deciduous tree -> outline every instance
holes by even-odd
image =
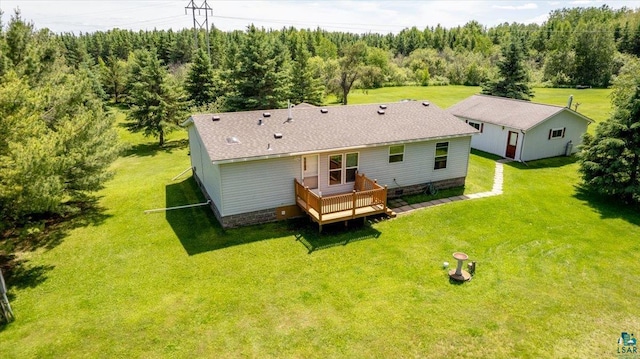
[[[354,83],[362,74],[363,67],[367,51],[367,46],[362,42],[358,42],[352,45],[344,46],[342,55],[339,59],[338,81],[340,90],[339,98],[343,105],[348,105],[348,95]]]

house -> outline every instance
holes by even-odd
[[[567,155],[577,152],[577,146],[581,144],[582,138],[592,120],[570,109],[571,97],[567,107],[534,103],[526,101],[483,95],[474,95],[450,107],[449,112],[481,132],[472,138],[471,147],[483,151],[519,161],[529,161],[543,158]]]
[[[385,105],[354,105],[319,108],[310,105],[286,109],[193,115],[183,124],[188,130],[192,172],[223,228],[279,220],[307,214],[320,225],[380,213],[391,213],[386,206],[386,198],[420,192],[430,183],[441,189],[464,185],[469,159],[471,136],[478,131],[463,123],[447,112],[428,102],[407,101]]]

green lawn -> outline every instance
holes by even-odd
[[[428,100],[443,108],[447,108],[467,97],[481,92],[481,87],[453,86],[440,87],[436,86],[425,87],[417,86],[406,86],[402,87],[396,87],[367,90],[353,90],[348,98],[350,104],[389,102],[399,101],[403,99]],[[610,89],[574,89],[534,88],[535,96],[532,101],[536,102],[563,106],[567,105],[569,96],[573,95],[572,109],[575,109],[575,104],[579,102],[578,111],[596,122],[609,118],[610,112]],[[590,126],[591,131],[596,126]]]
[[[123,138],[133,147],[113,165],[118,174],[100,194],[98,213],[89,213],[55,245],[20,255],[26,265],[10,283],[10,294],[17,321],[0,329],[1,358],[103,358],[286,357],[318,358],[339,357],[500,357],[615,357],[620,331],[640,333],[640,318],[636,313],[640,289],[635,269],[640,260],[640,211],[580,191],[576,164],[569,157],[505,166],[504,195],[434,207],[344,232],[339,225],[321,236],[306,220],[222,230],[205,207],[144,215],[143,210],[203,200],[191,178],[170,179],[190,165],[183,134],[171,134],[169,149],[157,150],[151,140],[122,132]],[[464,251],[478,263],[476,276],[463,286],[450,283],[441,262],[452,262],[453,251]],[[468,186],[490,188],[492,160],[474,152]],[[425,96],[443,107],[466,95],[467,88],[440,87],[440,98]],[[400,96],[403,89],[394,89],[394,96]]]

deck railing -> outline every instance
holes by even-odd
[[[387,187],[380,186],[376,181],[368,178],[363,174],[357,174],[354,189],[351,193],[346,193],[327,196],[320,196],[316,194],[295,179],[295,188],[296,200],[301,199],[306,207],[304,211],[309,212],[312,208],[317,213],[319,221],[322,221],[323,215],[346,211],[351,211],[351,217],[355,218],[357,209],[362,208],[379,205],[386,211]]]

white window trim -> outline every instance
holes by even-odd
[[[440,170],[447,169],[448,161],[448,154],[450,146],[450,141],[446,141],[442,142],[436,142],[434,150],[434,171]],[[437,151],[438,147],[436,146],[440,143],[446,143],[447,145],[447,154],[443,156],[439,156],[437,155]],[[445,158],[446,163],[445,167],[439,168],[436,169],[435,166],[436,163],[438,158]]]
[[[389,146],[388,151],[388,162],[389,164],[402,163],[404,162],[404,157],[406,149],[406,146],[403,144],[399,145],[393,145]],[[391,154],[391,147],[402,146],[402,152],[400,153]],[[397,155],[402,155],[402,160],[394,162],[391,162],[391,156],[399,156]]]
[[[328,186],[335,186],[344,185],[350,183],[354,182],[346,182],[346,174],[348,169],[356,169],[356,172],[359,172],[360,152],[346,152],[344,153],[337,153],[327,155],[328,162],[327,175]],[[335,184],[331,184],[331,178],[330,174],[331,170],[331,157],[339,155],[341,156],[341,163],[342,165],[340,169],[341,175],[340,183]],[[347,154],[357,154],[357,165],[349,167],[347,165]],[[334,171],[338,171],[338,169],[334,169]]]

